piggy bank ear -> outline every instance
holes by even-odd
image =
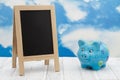
[[[81,46],[85,44],[85,42],[81,40],[78,41],[79,46]]]
[[[98,42],[93,42],[92,45],[95,46],[95,47],[98,51],[100,48],[100,43]]]

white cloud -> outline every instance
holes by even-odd
[[[91,28],[86,28],[88,29],[84,28],[80,28],[82,29],[78,29],[73,31],[68,34],[61,37],[62,42],[64,46],[69,48],[75,53],[77,53],[78,47],[78,43],[77,43],[79,39],[86,40],[98,40],[99,39],[98,35],[99,37],[100,32],[93,31],[95,30]]]
[[[59,3],[62,5],[66,12],[66,15],[71,22],[77,21],[83,19],[87,16],[87,12],[81,10],[79,6],[80,6],[80,2],[79,2],[75,0],[59,0]]]
[[[26,4],[29,5],[36,5],[36,2],[33,0],[25,0]]]
[[[52,2],[56,1],[54,0],[26,0],[26,3],[30,5],[48,5],[52,4]]]
[[[7,1],[8,0],[0,0],[0,3],[3,3]]]
[[[62,39],[64,43],[68,41],[68,40],[71,41],[80,39],[80,38],[85,40],[98,39],[98,34],[99,36],[100,32],[95,32],[94,29],[90,28],[85,29],[87,28],[80,28],[82,29],[78,29],[73,31],[67,35],[66,34],[63,38],[62,36]],[[94,35],[93,36],[93,34],[94,34]],[[74,37],[74,38],[73,39],[73,37]]]
[[[76,54],[78,50],[79,47],[77,42],[81,39],[82,40],[88,40],[86,41],[93,40],[98,40],[104,42],[106,45],[107,43],[108,48],[110,52],[110,55],[116,57],[114,56],[119,56],[120,58],[120,49],[119,51],[120,47],[120,31],[115,32],[107,31],[96,30],[92,28],[82,28],[75,30],[65,35],[61,36],[61,40],[64,46],[68,48],[74,52]]]
[[[88,3],[89,2],[91,1],[89,0],[84,0],[84,2]]]
[[[69,24],[61,24],[60,26],[59,24],[58,30],[59,34],[63,34],[70,26]]]
[[[32,5],[48,5],[52,4],[52,2],[56,1],[54,0],[0,0],[0,3],[4,3],[6,5],[11,7],[12,8],[14,7],[12,6],[19,5],[23,5],[27,4]]]
[[[4,3],[6,5],[11,7],[12,8],[16,5],[25,5],[25,0],[0,0],[0,3]]]
[[[101,5],[99,1],[91,1],[91,4],[92,8],[96,10],[100,9]]]
[[[12,27],[8,27],[6,28],[0,28],[0,44],[1,44],[5,47],[12,45]]]
[[[45,5],[49,5],[56,0],[35,0],[37,4],[38,1],[40,3],[38,4]]]
[[[113,32],[109,31],[101,31],[100,38],[102,41],[106,43],[109,49],[111,57],[112,56],[120,57],[120,31]]]
[[[116,7],[116,9],[120,14],[120,5]]]

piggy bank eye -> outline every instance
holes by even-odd
[[[94,51],[92,49],[88,51],[91,53]]]
[[[84,48],[82,48],[81,51],[84,51]]]

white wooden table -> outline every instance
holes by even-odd
[[[104,68],[98,71],[94,71],[85,69],[82,69],[80,66],[80,64],[77,58],[75,57],[63,57],[59,58],[60,60],[60,72],[54,72],[54,64],[53,60],[50,60],[50,63],[48,67],[46,64],[45,66],[43,61],[38,61],[26,62],[24,63],[25,67],[25,76],[19,76],[19,75],[18,65],[17,68],[13,68],[11,67],[12,61],[12,59],[10,58],[6,58],[0,57],[0,80],[120,80],[120,58],[109,58],[109,60],[108,60],[106,68]]]

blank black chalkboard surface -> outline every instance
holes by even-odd
[[[16,66],[16,58],[18,55],[19,67],[19,71],[20,75],[24,75],[24,61],[42,60],[45,60],[45,63],[46,65],[49,64],[49,59],[54,59],[55,69],[55,71],[59,71],[59,65],[58,52],[57,35],[56,28],[55,11],[54,6],[15,6],[14,9],[14,20],[13,37],[13,58],[12,56],[13,64],[13,68],[17,67]]]
[[[35,11],[30,10],[26,11],[27,10],[23,11],[20,11],[21,21],[22,36],[23,46],[23,50],[24,56],[39,55],[49,54],[53,54],[53,45],[52,32],[51,17],[50,10],[33,10]]]

